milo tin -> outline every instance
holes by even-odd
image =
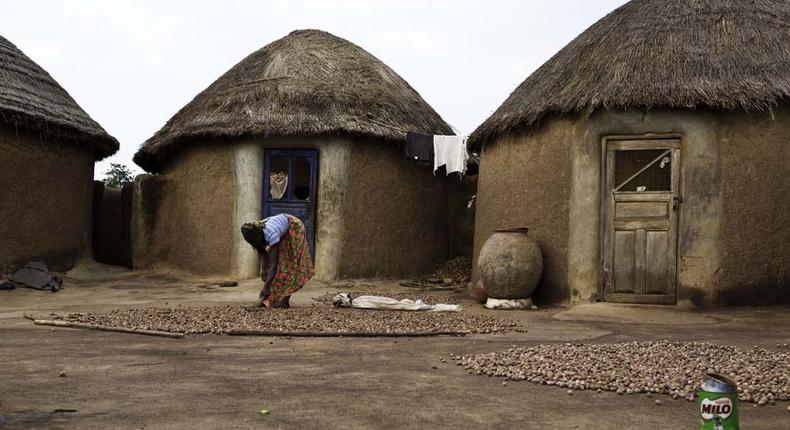
[[[704,377],[701,388],[698,394],[698,400],[697,404],[700,415],[700,430],[739,430],[738,409],[738,394],[736,384],[728,378],[717,374],[709,373]]]

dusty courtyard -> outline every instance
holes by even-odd
[[[450,361],[448,355],[498,351],[508,347],[570,341],[595,343],[657,339],[706,341],[748,347],[756,345],[770,349],[790,341],[790,307],[728,309],[704,312],[668,307],[617,306],[600,304],[519,312],[494,312],[498,317],[519,319],[528,332],[458,337],[386,338],[303,338],[197,335],[174,339],[127,334],[35,326],[23,316],[184,304],[196,306],[250,303],[256,296],[256,283],[253,279],[231,289],[208,284],[215,280],[195,279],[176,274],[134,273],[89,264],[69,274],[64,290],[55,294],[31,290],[0,291],[0,428],[151,428],[509,428],[594,429],[627,428],[693,429],[697,424],[694,403],[665,396],[623,395],[578,390],[569,396],[564,389],[521,382],[502,383],[502,379],[471,375]],[[789,401],[770,406],[755,407],[750,403],[742,403],[741,424],[744,429],[790,429]],[[293,297],[292,306],[324,306],[311,299],[329,292],[349,289],[339,285],[309,285]],[[367,291],[373,288],[385,295],[409,290],[393,282],[356,282],[356,288]],[[464,313],[491,313],[468,301]],[[267,415],[259,415],[260,408],[272,411]]]

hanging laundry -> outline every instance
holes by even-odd
[[[465,175],[468,158],[466,143],[467,138],[463,136],[445,135],[433,135],[434,159],[434,174],[441,166],[445,166],[447,175],[451,173],[458,172],[461,176]]]
[[[408,132],[406,143],[404,147],[405,156],[410,160],[414,161],[421,165],[432,166],[434,158],[433,135],[429,135],[415,132]]]
[[[272,172],[269,179],[270,187],[270,195],[272,199],[277,200],[282,199],[287,189],[288,181],[288,177],[287,173],[283,172]]]

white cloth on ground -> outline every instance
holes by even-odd
[[[442,166],[446,166],[446,170],[447,174],[456,172],[465,175],[468,156],[466,145],[467,138],[463,136],[447,135],[433,135],[434,153],[434,173]]]
[[[531,298],[521,299],[497,299],[488,297],[484,307],[488,309],[511,310],[517,310],[526,309],[537,310],[537,306],[534,305]]]
[[[334,297],[333,302],[334,307],[350,307],[360,309],[383,310],[423,311],[438,312],[457,312],[462,309],[460,305],[446,304],[438,304],[434,305],[426,304],[421,300],[414,301],[409,299],[398,300],[386,297],[365,295],[354,298],[348,293],[340,293]]]

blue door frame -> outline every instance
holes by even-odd
[[[312,256],[315,257],[315,224],[317,193],[318,167],[318,152],[314,149],[266,149],[264,154],[263,203],[262,218],[284,213],[295,216],[301,220],[305,226]],[[270,175],[272,171],[272,161],[273,157],[277,164],[274,168],[281,172],[283,167],[287,167],[288,182],[284,195],[279,199],[274,199],[270,193]],[[309,183],[309,191],[303,188]],[[309,167],[305,169],[305,162],[309,163]],[[309,179],[303,176],[309,173]]]

